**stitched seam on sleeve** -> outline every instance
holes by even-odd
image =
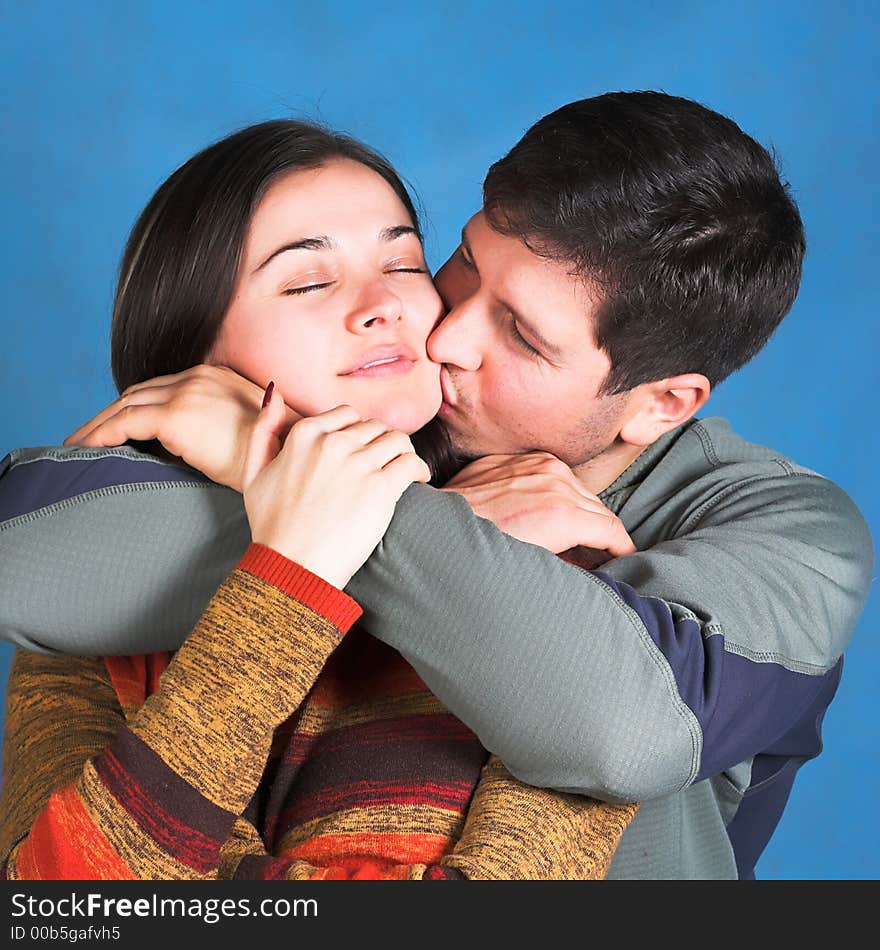
[[[650,636],[643,622],[634,609],[623,600],[613,589],[589,572],[583,573],[619,606],[623,608],[625,615],[645,646],[650,657],[662,675],[675,708],[685,724],[692,741],[692,757],[690,774],[681,788],[685,788],[691,784],[698,773],[702,742],[702,736],[698,721],[695,715],[680,696],[674,675],[668,661]]]
[[[839,657],[835,657],[828,665],[814,664],[773,651],[756,651],[729,638],[722,624],[716,622],[704,628],[712,634],[722,634],[725,639],[724,650],[755,662],[771,662],[776,663],[791,671],[811,675],[824,675],[836,665]],[[696,527],[696,523],[718,504],[744,486],[776,479],[779,475],[760,475],[729,486],[693,513],[682,526],[683,533]],[[772,459],[779,464],[787,478],[805,478],[826,482],[827,478],[816,473],[797,471],[783,464],[781,459]]]
[[[720,465],[724,464],[720,459],[715,450],[711,435],[701,422],[696,422],[692,429],[697,435],[701,442],[704,453],[708,461],[714,465]],[[775,456],[765,460],[774,463],[780,466],[787,475],[792,475],[797,473],[794,465],[788,460],[779,456]]]
[[[783,667],[791,672],[814,676],[821,676],[832,670],[839,659],[839,655],[827,666],[794,659],[783,654],[771,651],[756,651],[746,646],[731,641],[725,637],[725,651],[757,663],[774,663]]]
[[[710,435],[701,422],[696,422],[691,431],[695,432],[700,440],[705,455],[708,461],[714,465],[720,465],[721,462],[716,453]]]
[[[682,533],[695,527],[695,522],[702,518],[713,508],[732,494],[740,490],[745,486],[750,486],[760,482],[776,480],[780,475],[762,474],[738,481],[728,486],[693,512],[682,525],[680,530]],[[779,459],[772,459],[782,467],[785,478],[806,478],[826,482],[826,477],[817,474],[791,470],[785,467]]]
[[[158,481],[154,482],[141,482],[133,484],[107,486],[70,497],[0,523],[0,532],[39,520],[61,511],[69,509],[79,504],[105,497],[137,493],[149,489],[155,492],[176,489],[203,490],[207,489],[224,490],[224,486],[209,482],[171,481]]]
[[[31,458],[22,458],[23,452],[28,450],[13,450],[10,454],[12,462],[11,467],[20,467],[46,461],[50,461],[61,464],[69,462],[95,461],[110,458],[117,458],[136,463],[158,465],[170,468],[182,468],[180,466],[161,458],[139,454],[131,450],[103,448],[97,449],[78,449],[75,453],[69,448],[50,448]]]

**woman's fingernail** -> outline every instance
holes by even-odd
[[[265,408],[269,403],[271,399],[274,389],[274,381],[270,381],[266,389],[264,397],[262,403],[262,408]]]

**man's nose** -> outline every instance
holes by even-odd
[[[359,333],[380,328],[399,321],[403,315],[402,300],[390,290],[384,283],[376,282],[363,290],[346,320],[347,328],[352,332]]]
[[[482,362],[482,344],[468,310],[468,304],[452,308],[430,335],[427,342],[427,351],[430,358],[435,362],[447,364],[471,371],[478,369]]]

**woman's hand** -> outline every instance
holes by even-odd
[[[527,454],[487,456],[470,463],[442,488],[462,494],[477,515],[491,521],[500,529],[518,539],[560,553],[579,546],[605,552],[614,557],[633,553],[636,549],[621,521],[578,479],[565,463],[549,453],[535,452]]]
[[[371,554],[388,528],[398,499],[413,481],[427,482],[431,476],[427,465],[415,454],[409,437],[377,420],[363,420],[351,406],[343,406],[297,422],[285,435],[285,406],[277,392],[272,392],[266,407],[254,425],[244,470],[244,501],[254,542],[265,544],[342,589]]]
[[[120,397],[65,439],[64,445],[99,446],[119,446],[130,440],[147,441],[156,439],[173,455],[178,457],[216,482],[241,492],[243,465],[253,426],[260,412],[264,390],[225,366],[200,365],[178,374],[158,377],[129,387]],[[288,428],[300,417],[290,409],[285,410],[285,423]]]

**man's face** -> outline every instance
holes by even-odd
[[[607,354],[595,345],[592,316],[598,301],[566,265],[555,263],[533,254],[520,240],[493,231],[480,211],[464,226],[462,243],[437,274],[434,281],[450,312],[427,340],[430,358],[445,365],[441,372],[444,401],[439,413],[456,449],[464,455],[515,454],[536,450],[549,451],[574,468],[597,456],[616,440],[628,395],[602,396],[597,394],[611,366]]]

